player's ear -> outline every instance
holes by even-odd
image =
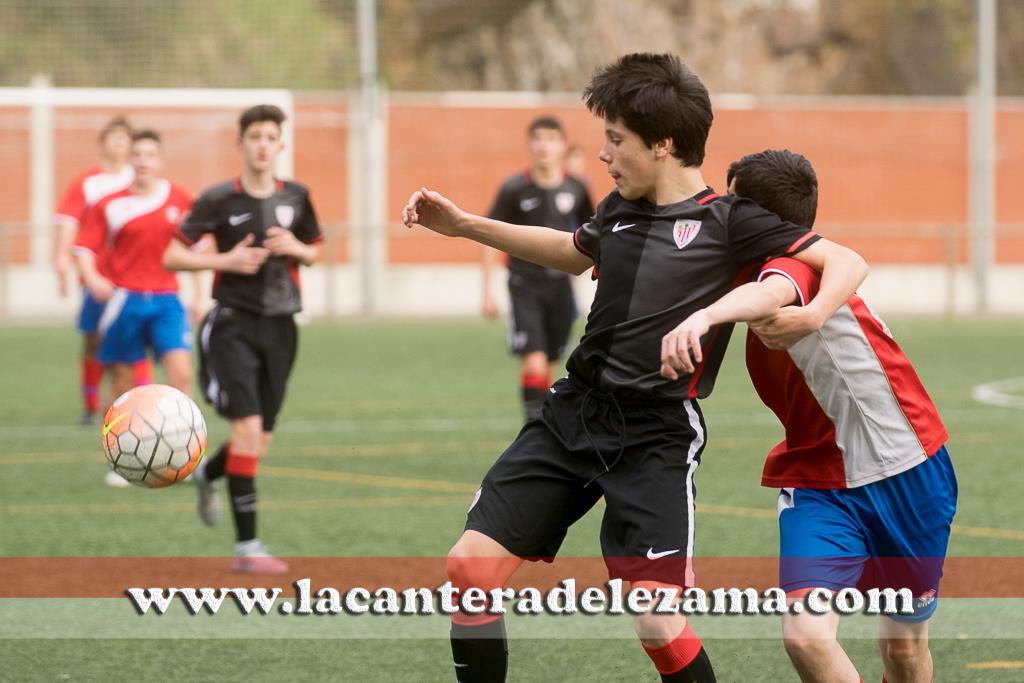
[[[674,144],[672,138],[666,138],[655,142],[652,146],[653,151],[656,159],[661,160],[666,158],[671,155],[674,149]]]

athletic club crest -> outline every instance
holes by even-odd
[[[693,220],[680,219],[675,222],[673,229],[673,236],[678,249],[683,249],[693,241],[699,233],[701,228],[701,221]]]
[[[555,203],[558,210],[563,214],[568,214],[572,211],[576,204],[576,200],[575,195],[570,192],[558,192],[555,197]]]
[[[275,207],[275,216],[279,226],[286,229],[290,229],[294,216],[295,210],[293,206],[287,205],[279,205]]]
[[[181,212],[179,207],[172,205],[166,207],[165,213],[166,219],[169,223],[173,224],[177,224],[181,216]]]

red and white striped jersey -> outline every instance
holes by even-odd
[[[817,331],[784,351],[768,349],[754,334],[748,333],[746,352],[748,371],[759,396],[785,426],[786,438],[770,451],[763,470],[762,485],[770,487],[793,487],[835,489],[858,487],[901,473],[928,459],[949,437],[933,403],[909,361],[886,326],[862,298],[854,295]],[[801,306],[817,293],[821,275],[808,266],[792,258],[777,258],[764,265],[757,280],[779,275],[789,279],[798,292]]]
[[[105,274],[116,286],[135,291],[164,292],[177,291],[178,283],[175,274],[166,270],[162,264],[163,254],[175,231],[192,206],[192,197],[187,190],[166,180],[160,180],[155,191],[148,195],[137,195],[129,188],[105,197],[86,213],[76,239],[74,250],[98,254],[105,251]]]
[[[87,211],[101,199],[106,196],[127,188],[134,180],[134,171],[131,165],[126,165],[117,173],[110,173],[98,166],[90,169],[81,174],[70,184],[58,205],[55,217],[56,222],[69,224],[77,228]]]

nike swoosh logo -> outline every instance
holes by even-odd
[[[468,665],[470,664],[454,662],[454,666],[457,668],[461,668],[470,666]]]
[[[106,436],[117,423],[131,414],[127,412],[123,412],[115,418],[109,423],[104,425],[102,429],[102,436]]]
[[[676,549],[665,551],[655,553],[652,546],[647,552],[647,559],[654,560],[671,555],[679,552],[681,550]]]
[[[239,215],[233,215],[229,216],[228,221],[231,226],[237,226],[251,219],[253,213],[246,213]]]
[[[633,227],[637,224],[632,224],[620,225],[618,221],[612,229],[612,232],[617,232],[628,228]]]
[[[524,199],[520,203],[520,207],[522,211],[530,211],[538,207],[541,203],[541,199],[537,197]]]

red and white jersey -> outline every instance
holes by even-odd
[[[88,210],[104,197],[127,188],[134,180],[134,171],[131,165],[125,165],[118,173],[110,173],[98,166],[90,169],[80,175],[70,184],[57,207],[55,221],[77,227]]]
[[[762,486],[837,489],[858,487],[896,475],[926,461],[949,437],[934,405],[913,368],[884,323],[859,296],[854,295],[820,329],[784,351],[770,350],[752,333],[748,333],[746,352],[748,371],[759,396],[785,426],[786,438],[770,451],[763,470]],[[757,280],[779,275],[789,279],[798,292],[800,305],[806,304],[817,292],[821,276],[808,266],[792,258],[777,258],[764,265]]]
[[[178,291],[178,282],[175,274],[164,269],[162,262],[163,253],[182,219],[191,210],[192,198],[188,191],[164,179],[158,182],[156,191],[147,195],[138,195],[128,188],[102,198],[85,216],[79,230],[74,249],[99,254],[105,250],[105,274],[116,286],[134,291],[155,292]]]

